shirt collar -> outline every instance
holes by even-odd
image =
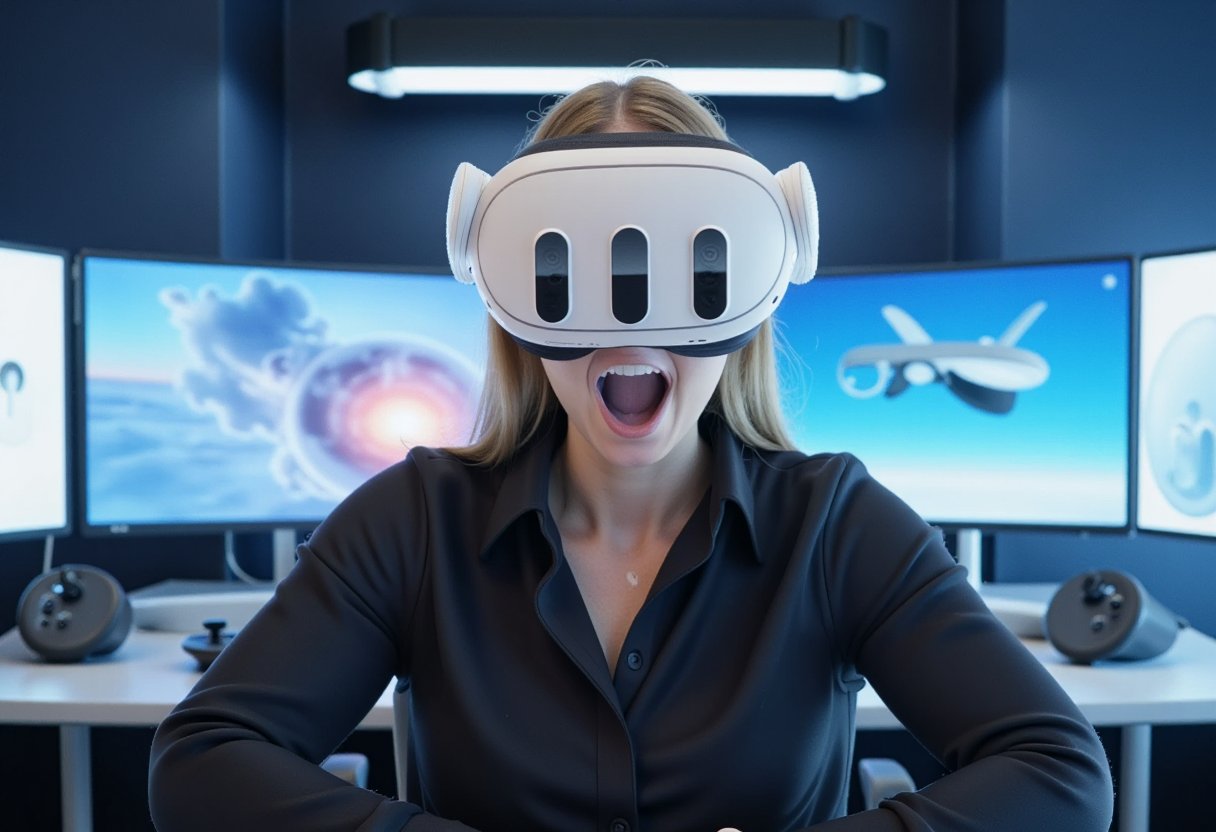
[[[487,558],[495,543],[508,528],[524,516],[533,513],[545,516],[549,515],[548,495],[552,460],[566,434],[566,419],[559,417],[553,419],[505,466],[489,516],[480,550],[480,558]],[[752,555],[758,562],[762,560],[761,549],[757,542],[754,514],[754,494],[747,461],[755,459],[755,452],[743,444],[719,415],[707,413],[699,421],[698,430],[711,446],[713,454],[711,481],[712,528],[716,534],[728,505],[733,505],[746,527]]]
[[[713,453],[713,465],[711,479],[712,528],[716,534],[728,504],[734,506],[746,528],[752,555],[758,563],[763,560],[761,547],[758,543],[756,533],[754,489],[748,461],[754,464],[756,457],[755,451],[743,443],[729,427],[724,418],[716,414],[706,412],[699,421],[698,428],[701,435],[711,446]]]
[[[538,432],[503,468],[503,472],[489,516],[480,550],[480,558],[487,558],[496,540],[512,525],[523,516],[535,512],[543,516],[549,514],[548,497],[552,460],[566,434],[566,419],[560,415],[547,419]]]

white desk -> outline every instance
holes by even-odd
[[[180,649],[182,634],[135,630],[114,654],[80,664],[47,664],[30,652],[15,629],[0,637],[0,723],[59,725],[62,769],[61,794],[65,832],[90,832],[92,827],[89,726],[155,726],[198,680],[194,660]],[[1123,741],[1120,781],[1120,832],[1148,831],[1151,725],[1216,723],[1216,640],[1193,630],[1184,630],[1169,652],[1148,661],[1088,667],[1070,664],[1044,640],[1024,641],[1096,726],[1121,726]],[[857,718],[858,729],[896,729],[902,727],[868,686],[859,694]],[[360,728],[392,729],[392,698],[390,686],[361,723]]]

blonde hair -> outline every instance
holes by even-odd
[[[606,81],[592,84],[562,98],[542,114],[528,138],[528,143],[550,138],[607,131],[624,123],[655,131],[729,138],[712,106],[685,93],[670,84],[648,76],[637,76],[624,83]],[[561,409],[539,358],[520,347],[492,318],[488,318],[488,365],[473,441],[468,447],[449,449],[458,457],[477,464],[494,465],[507,461]],[[794,448],[788,436],[780,401],[772,323],[766,320],[750,343],[729,355],[719,384],[706,409],[720,414],[742,442],[761,449],[776,450]]]

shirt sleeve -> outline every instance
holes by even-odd
[[[265,830],[269,829],[452,832],[469,827],[424,814],[418,806],[390,799],[332,776],[317,765],[352,732],[396,674],[408,673],[409,656],[399,654],[427,552],[424,491],[409,461],[374,478],[344,501],[299,550],[299,560],[264,607],[225,648],[188,695],[159,726],[153,740],[149,776],[149,807],[158,832]]]
[[[1072,832],[1107,832],[1113,814],[1113,790],[1108,760],[1096,732],[1048,671],[988,609],[945,547],[941,532],[925,524],[909,507],[873,479],[854,461],[843,475],[825,539],[824,580],[842,663],[863,675],[902,724],[943,764],[948,773],[937,781],[883,802],[879,808],[813,827],[824,832],[877,832],[881,830],[986,830],[1066,829]]]

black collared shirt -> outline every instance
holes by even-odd
[[[550,462],[565,433],[561,419],[505,467],[474,467],[442,452],[420,449],[357,490],[315,531],[273,599],[228,647],[156,733],[150,781],[151,811],[160,830],[326,829],[539,832],[712,832],[729,825],[747,832],[794,830],[1104,830],[1110,825],[1112,794],[1105,754],[1090,726],[1042,666],[992,617],[932,529],[848,456],[761,452],[744,446],[717,418],[707,415],[699,427],[713,449],[712,485],[669,553],[624,643],[616,669],[609,669],[563,550],[547,500]],[[952,773],[918,791],[883,803],[883,808],[842,818],[851,761],[856,693],[867,679],[898,718]],[[418,790],[414,805],[343,784],[315,767],[353,729],[394,675],[410,688]]]

